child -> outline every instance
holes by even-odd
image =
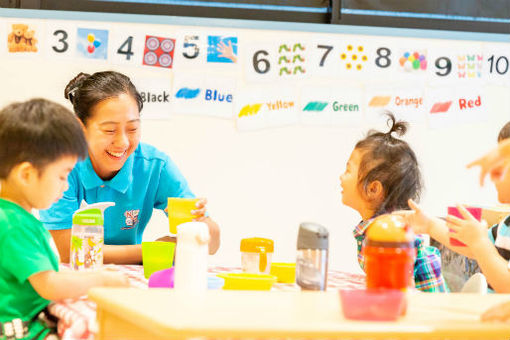
[[[0,111],[0,322],[3,328],[14,337],[43,338],[49,331],[41,320],[35,318],[46,308],[50,301],[78,297],[86,294],[89,288],[96,286],[128,286],[127,278],[123,275],[111,271],[85,272],[60,272],[56,249],[49,233],[37,219],[30,213],[32,209],[44,209],[60,198],[68,186],[67,177],[79,158],[84,158],[87,153],[87,147],[81,126],[73,114],[62,106],[43,99],[34,99],[26,102],[11,104]]]
[[[401,136],[407,131],[407,123],[397,122],[392,114],[388,114],[391,125],[390,131],[386,133],[370,131],[367,137],[357,143],[348,161],[345,173],[340,177],[342,190],[342,202],[360,213],[362,220],[353,232],[357,242],[358,256],[358,261],[361,267],[364,268],[364,257],[365,233],[370,222],[379,215],[406,208],[408,199],[413,198],[418,199],[422,186],[422,180],[415,154],[406,142],[392,136],[393,132]],[[417,256],[414,268],[415,285],[417,289],[430,292],[445,292],[446,288],[441,272],[440,256],[436,248],[425,246],[423,238],[417,234],[415,241]]]
[[[508,268],[508,262],[510,258],[510,216],[505,217],[500,223],[493,226],[487,231],[487,223],[477,221],[464,207],[458,206],[459,210],[464,219],[460,219],[453,216],[447,216],[446,221],[426,215],[417,204],[410,200],[409,207],[415,212],[406,216],[415,231],[428,234],[442,244],[456,252],[476,260],[482,272],[486,277],[491,288],[500,293],[510,293],[510,272]],[[495,184],[498,194],[498,198],[501,203],[510,202],[510,174],[508,167],[510,156],[510,141],[507,137],[509,124],[505,124],[498,137],[499,147],[485,156],[469,165],[470,166],[480,165],[482,169],[481,184],[486,174],[490,174],[490,178]],[[457,247],[450,244],[450,236],[464,243],[468,247]]]

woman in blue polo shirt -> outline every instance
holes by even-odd
[[[95,73],[91,75],[81,73],[69,82],[65,90],[65,98],[70,100],[77,116],[83,125],[88,145],[88,158],[78,163],[69,176],[69,188],[61,199],[45,211],[40,211],[40,219],[53,236],[63,262],[68,262],[73,212],[79,209],[83,200],[88,204],[98,202],[111,201],[116,205],[105,210],[105,237],[104,258],[107,263],[138,263],[142,261],[141,242],[143,232],[152,214],[154,208],[166,210],[168,197],[194,197],[185,179],[176,166],[168,156],[154,147],[140,142],[140,112],[142,108],[142,99],[135,87],[127,76],[113,71]],[[214,254],[219,246],[219,227],[210,217],[204,216],[206,200],[201,199],[194,213],[199,221],[207,223],[211,236],[209,247],[210,254]]]

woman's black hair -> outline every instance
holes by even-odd
[[[366,194],[368,185],[374,181],[378,181],[382,184],[384,197],[383,201],[375,207],[376,215],[397,210],[408,209],[408,199],[419,200],[423,184],[421,175],[418,164],[416,155],[410,147],[407,142],[393,136],[394,133],[399,137],[403,136],[406,132],[408,127],[408,123],[401,121],[396,121],[395,116],[389,112],[385,114],[389,117],[387,121],[390,130],[385,133],[372,130],[368,132],[367,137],[357,143],[355,149],[361,150],[362,154],[358,174],[358,185]]]
[[[116,97],[124,93],[128,94],[134,98],[137,103],[140,113],[143,107],[142,98],[136,88],[128,77],[120,73],[113,71],[96,72],[92,75],[80,73],[69,82],[64,91],[64,95],[72,104],[76,115],[85,125],[90,115],[91,109],[98,103],[109,98]]]

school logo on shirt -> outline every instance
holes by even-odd
[[[122,227],[121,230],[126,230],[134,228],[138,223],[139,222],[138,218],[139,212],[139,210],[129,210],[125,212],[124,215],[126,218],[125,223],[125,227]]]

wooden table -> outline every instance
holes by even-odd
[[[488,295],[415,293],[409,294],[408,315],[395,322],[368,322],[347,320],[343,316],[337,291],[319,292],[302,292],[210,291],[191,296],[172,290],[155,289],[151,290],[95,288],[89,292],[89,298],[96,302],[99,327],[98,339],[170,339],[200,336],[221,337],[277,337],[324,338],[331,337],[384,339],[433,339],[510,339],[510,323],[480,323],[480,314],[489,307],[497,303],[510,300],[510,295],[494,294]]]

